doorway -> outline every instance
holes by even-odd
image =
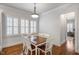
[[[63,14],[64,18],[62,19],[64,22],[63,29],[64,27],[63,32],[65,36],[63,37],[65,37],[66,47],[66,54],[74,54],[75,52],[75,28],[76,30],[75,25],[75,12],[71,12],[69,13]]]

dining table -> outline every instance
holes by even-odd
[[[38,46],[41,46],[45,44],[46,43],[46,39],[48,38],[37,36],[36,35],[35,39],[31,39],[31,44],[35,46],[35,48],[36,56],[38,53]]]

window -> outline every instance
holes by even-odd
[[[36,21],[34,21],[34,32],[36,32]]]
[[[25,25],[24,19],[22,19],[21,22],[21,33],[24,33],[25,29],[23,28],[25,28],[24,24]]]
[[[7,35],[19,34],[18,33],[18,19],[16,18],[12,18],[14,17],[7,16]]]
[[[32,21],[34,20],[30,21],[30,31],[31,33],[35,33],[36,31],[36,21]]]
[[[21,18],[20,22],[19,19],[15,17],[7,16],[6,21],[7,19],[7,23],[6,27],[7,25],[6,30],[6,34],[9,35],[14,35],[19,34],[19,32],[22,34],[28,34],[29,32],[30,29],[30,33],[36,33],[36,26],[37,28],[36,23],[37,25],[36,21],[32,20],[30,21],[26,19],[23,19]],[[19,26],[20,23],[20,28]],[[19,31],[19,29],[20,29],[20,30]]]
[[[18,34],[18,19],[16,18],[14,18],[13,23],[14,23],[13,28],[14,26],[13,30],[14,28],[14,34]]]
[[[11,17],[7,17],[7,35],[12,35],[12,18]]]
[[[26,24],[25,22],[25,29],[26,33],[29,33],[29,21],[27,20],[25,20]]]
[[[72,23],[68,23],[67,26],[67,32],[73,32],[73,24]]]
[[[21,19],[21,32],[22,34],[27,33],[29,33],[29,21],[24,19]]]

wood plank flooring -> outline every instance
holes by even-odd
[[[70,51],[68,51],[66,46],[67,42],[64,43],[60,46],[53,45],[52,50],[52,55],[79,55],[79,53],[75,52],[74,50],[69,52]],[[44,55],[44,53],[40,51],[40,55]],[[47,53],[47,55],[50,55],[50,53]],[[34,53],[33,51],[33,55],[36,55]],[[42,48],[45,48],[43,45]]]
[[[52,46],[52,55],[79,55],[79,53],[75,52],[74,50],[69,52],[70,51],[68,51],[66,46],[67,42],[64,43],[59,46],[55,45]],[[17,45],[9,47],[3,49],[4,55],[14,55],[14,54],[18,55],[22,52],[23,48],[21,47],[24,45],[20,44],[18,45]],[[40,55],[44,55],[44,52],[40,51]],[[33,50],[32,55],[35,55],[35,51],[34,52]],[[45,45],[43,45],[42,48],[45,49]],[[50,55],[49,51],[47,54],[48,55]],[[29,56],[30,54],[30,50],[28,54]],[[35,48],[33,45],[32,48]],[[25,55],[24,52],[23,55]],[[0,54],[2,54],[1,52]]]

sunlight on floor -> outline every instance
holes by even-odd
[[[67,44],[66,45],[68,53],[69,52],[73,52],[74,50],[73,38],[72,37],[68,37],[67,40]]]

